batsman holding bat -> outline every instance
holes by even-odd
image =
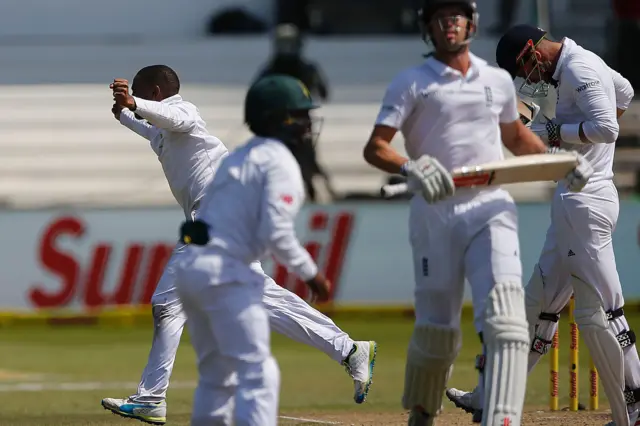
[[[519,119],[515,89],[508,73],[492,66],[469,52],[469,45],[476,34],[478,15],[475,3],[468,0],[424,0],[420,15],[423,40],[434,45],[435,51],[420,65],[401,72],[388,87],[373,131],[364,151],[365,160],[382,171],[405,174],[412,188],[421,188],[411,200],[409,226],[415,273],[415,325],[407,353],[403,406],[410,411],[409,426],[432,425],[440,411],[445,387],[461,345],[460,324],[465,278],[471,283],[476,328],[486,346],[487,362],[483,425],[520,425],[526,385],[527,359],[530,344],[521,274],[516,207],[508,192],[498,187],[455,189],[450,172],[455,168],[503,159],[502,143],[516,155],[543,153],[548,149]],[[586,184],[592,172],[591,167],[580,155],[576,154],[578,166],[566,176],[570,189],[578,191]],[[398,154],[389,144],[398,131],[402,131],[409,160]]]
[[[529,371],[533,368],[543,354],[549,350],[561,311],[573,295],[575,299],[575,319],[598,371],[611,407],[613,420],[608,426],[640,425],[640,361],[635,346],[636,335],[630,329],[623,312],[624,300],[615,262],[612,239],[619,212],[618,195],[612,179],[615,144],[619,129],[617,119],[628,107],[633,96],[633,90],[629,82],[610,68],[595,54],[582,48],[569,38],[556,42],[548,39],[544,30],[526,25],[519,25],[509,30],[499,42],[496,54],[498,64],[514,77],[522,77],[525,81],[519,92],[533,98],[547,95],[549,83],[556,86],[558,94],[556,118],[549,120],[540,115],[532,119],[531,129],[551,146],[576,148],[592,165],[595,173],[580,193],[571,192],[571,182],[559,181],[552,203],[551,222],[540,258],[526,287],[526,309],[532,343],[529,355]],[[477,421],[483,397],[482,382],[473,394],[451,389],[446,394],[458,406],[468,411],[475,411]]]

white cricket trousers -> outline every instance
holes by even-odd
[[[559,186],[555,193],[551,209],[551,224],[547,231],[546,238],[538,263],[538,270],[534,273],[540,273],[543,281],[542,300],[538,301],[541,312],[553,315],[558,314],[566,306],[575,290],[574,286],[588,286],[595,289],[599,295],[605,311],[614,311],[624,306],[624,299],[615,259],[612,237],[619,216],[619,201],[617,189],[611,180],[589,183],[580,193],[570,193]],[[624,358],[625,382],[628,389],[640,389],[640,360],[634,343],[623,348]],[[537,325],[536,336],[550,342],[557,329],[557,322],[547,319],[540,319]],[[629,330],[629,325],[624,315],[609,320],[609,325],[615,335]],[[543,355],[533,350],[530,355],[529,366],[530,371]]]
[[[192,344],[196,352],[199,378],[195,393],[191,421],[192,426],[276,426],[277,422],[280,381],[280,371],[270,349],[270,333],[267,314],[262,301],[264,278],[236,260],[209,253],[199,247],[187,248],[193,255],[188,254],[177,268],[176,285],[186,316]],[[234,281],[225,281],[234,276]]]
[[[470,284],[474,311],[474,324],[478,333],[482,332],[486,300],[496,283],[521,282],[522,269],[519,254],[519,243],[517,229],[517,211],[512,199],[506,191],[499,189],[466,195],[462,194],[434,205],[429,205],[418,195],[411,200],[409,231],[414,263],[416,324],[459,328],[464,294],[465,277]]]
[[[131,397],[140,401],[160,401],[165,399],[173,367],[186,319],[176,288],[175,276],[176,266],[185,250],[185,246],[177,246],[167,264],[151,301],[153,313],[154,329],[151,349],[136,394]],[[323,352],[339,364],[346,358],[353,347],[354,341],[329,318],[312,307],[294,293],[284,289],[262,271],[260,264],[257,262],[251,265],[253,270],[263,275],[265,282],[264,286],[263,303],[266,309],[271,330],[298,342],[315,348]]]

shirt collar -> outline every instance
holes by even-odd
[[[462,77],[460,72],[439,61],[432,55],[426,59],[424,64],[439,75],[442,76],[449,76]],[[480,67],[487,64],[487,62],[471,53],[469,53],[471,65],[467,74],[464,78],[470,79],[478,75]]]
[[[552,77],[552,83],[555,87],[558,84],[563,67],[566,61],[567,56],[570,54],[573,49],[577,45],[571,38],[565,37],[562,41],[563,46],[559,57],[557,62],[555,71]]]
[[[162,100],[161,103],[172,104],[177,103],[182,101],[182,99],[181,95],[177,94],[172,96],[171,96]]]

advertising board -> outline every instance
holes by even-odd
[[[11,211],[0,212],[0,230],[4,243],[0,249],[0,311],[31,311],[39,309],[69,309],[83,311],[114,305],[135,305],[148,303],[158,279],[175,243],[182,218],[179,208],[164,209]],[[339,306],[411,306],[413,291],[413,272],[407,229],[408,206],[402,202],[390,203],[373,202],[324,206],[305,206],[298,219],[297,228],[301,240],[336,287],[334,303]],[[640,301],[640,281],[637,277],[640,260],[640,204],[623,202],[614,240],[619,272],[626,298],[630,301]],[[520,238],[524,277],[527,281],[542,246],[549,221],[549,206],[545,204],[524,204],[519,206]],[[280,284],[304,296],[307,288],[281,266],[271,261],[266,261],[263,268]]]

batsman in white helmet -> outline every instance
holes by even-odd
[[[475,3],[468,0],[425,0],[420,13],[423,39],[434,45],[435,51],[421,64],[401,72],[388,87],[370,139],[364,150],[364,157],[370,164],[386,172],[404,174],[417,194],[411,199],[409,225],[415,272],[415,325],[407,353],[403,406],[410,411],[409,426],[432,425],[440,411],[445,388],[461,343],[460,324],[465,278],[471,283],[476,328],[486,346],[487,360],[483,425],[520,425],[526,384],[527,358],[530,344],[521,274],[516,207],[508,192],[498,187],[456,190],[450,172],[455,168],[503,159],[502,144],[516,155],[543,153],[548,149],[519,119],[515,89],[508,73],[487,63],[469,52],[469,45],[476,33],[478,16]],[[572,190],[579,191],[591,176],[591,167],[576,153],[577,167],[566,176]],[[403,134],[409,159],[397,153],[389,144],[399,130]]]
[[[559,182],[552,202],[551,222],[540,258],[526,287],[526,307],[532,341],[528,362],[530,371],[548,350],[557,327],[560,313],[573,293],[575,298],[575,318],[598,371],[612,410],[613,421],[609,426],[640,425],[640,361],[635,346],[636,337],[625,319],[623,310],[624,300],[615,262],[612,239],[619,212],[617,191],[612,181],[615,144],[619,129],[617,119],[628,107],[633,97],[633,89],[627,80],[609,67],[595,54],[582,48],[568,37],[557,43],[548,38],[545,31],[528,25],[519,25],[509,30],[499,42],[496,54],[498,64],[514,77],[519,76],[525,80],[519,91],[530,98],[546,96],[550,83],[557,88],[556,117],[550,120],[542,114],[532,118],[531,129],[551,146],[577,149],[593,165],[594,173],[589,182],[579,194],[571,192],[567,182]],[[456,405],[468,411],[475,411],[474,418],[478,421],[482,392],[482,382],[472,394],[450,388],[446,394]]]

